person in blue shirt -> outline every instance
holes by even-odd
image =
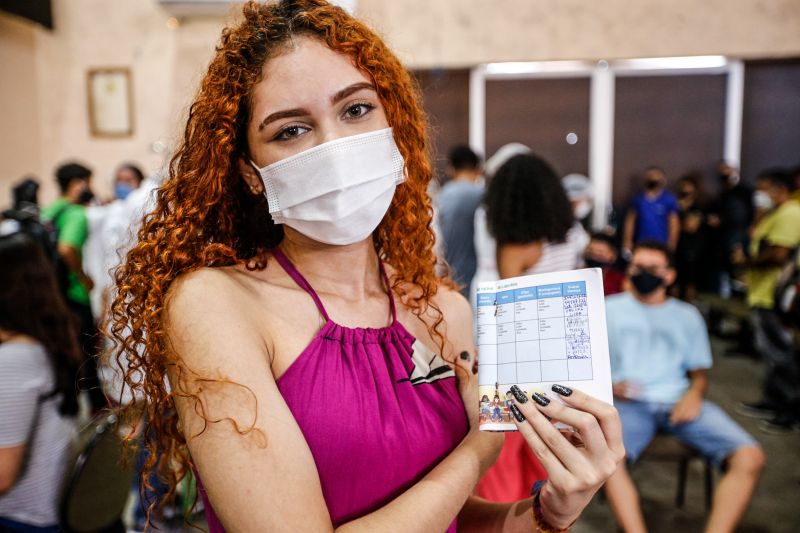
[[[710,345],[704,321],[697,308],[668,296],[667,289],[676,279],[670,252],[662,243],[652,241],[639,243],[634,249],[627,275],[629,291],[607,298],[606,303],[613,390],[623,429],[623,438],[629,464],[635,462],[657,433],[669,434],[708,457],[725,471],[716,488],[706,532],[729,532],[734,530],[749,502],[765,463],[765,455],[757,442],[716,405],[704,399],[708,383],[707,371],[712,365]],[[623,463],[605,485],[609,502],[620,526],[628,533],[645,532],[646,528],[636,488]]]
[[[646,241],[657,241],[667,246],[670,251],[675,251],[680,233],[679,206],[676,197],[666,189],[667,182],[665,172],[660,167],[650,167],[644,171],[645,190],[636,195],[631,203],[625,218],[623,232],[623,252],[627,256],[635,244]]]
[[[485,191],[481,178],[482,174],[482,158],[466,145],[460,145],[453,148],[448,155],[448,172],[450,179],[442,187],[436,199],[436,208],[439,231],[445,260],[449,266],[451,276],[460,287],[463,296],[470,297],[470,284],[477,268],[477,261],[474,240],[474,220],[476,210],[483,199]]]

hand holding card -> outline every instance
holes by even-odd
[[[517,429],[512,419],[514,414],[511,408],[512,384],[529,397],[534,393],[545,393],[556,383],[579,389],[607,403],[613,403],[601,272],[598,268],[572,271],[543,274],[482,283],[478,286],[477,337],[479,356],[479,416],[481,429],[489,431],[513,431]]]

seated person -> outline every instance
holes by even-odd
[[[584,253],[584,261],[587,268],[601,268],[603,272],[603,282],[604,292],[606,296],[621,293],[624,289],[625,274],[619,266],[619,252],[613,236],[599,232],[592,234],[588,245]]]
[[[644,242],[635,246],[628,272],[630,291],[608,298],[606,304],[614,397],[623,427],[623,438],[629,464],[635,462],[658,432],[669,434],[700,452],[723,468],[725,473],[718,483],[706,528],[707,532],[732,532],[749,503],[765,461],[765,456],[759,445],[716,405],[704,399],[708,381],[706,371],[712,364],[710,346],[703,318],[693,306],[668,296],[667,289],[677,277],[665,245],[655,242]],[[605,485],[608,498],[618,522],[627,533],[646,531],[636,489],[623,463]]]

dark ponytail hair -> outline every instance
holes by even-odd
[[[56,385],[50,396],[61,395],[60,412],[65,415],[76,415],[78,410],[78,396],[76,380],[80,361],[80,353],[77,340],[77,326],[60,293],[52,264],[46,258],[40,245],[23,232],[0,237],[0,328],[9,332],[24,334],[36,339],[45,349],[53,371]]]
[[[497,171],[489,184],[485,199],[488,229],[499,245],[510,244],[526,244],[542,240],[554,243],[564,242],[568,232],[574,223],[574,218],[571,206],[565,191],[555,171],[547,161],[533,154],[522,154],[513,157],[503,164]]]

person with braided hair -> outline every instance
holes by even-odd
[[[126,370],[125,384],[144,399],[146,446],[162,454],[145,465],[144,474],[156,467],[171,490],[190,469],[196,472],[211,532],[237,531],[561,531],[571,524],[624,456],[618,415],[612,407],[578,391],[558,387],[563,403],[518,392],[512,405],[518,427],[548,470],[549,481],[524,500],[498,505],[470,495],[500,450],[502,435],[478,431],[478,398],[470,306],[449,280],[436,276],[428,185],[432,175],[425,122],[418,93],[410,75],[374,32],[340,8],[319,0],[266,3],[247,2],[241,20],[225,30],[190,111],[182,143],[171,162],[169,177],[158,190],[155,209],[146,216],[135,245],[116,274],[117,294],[112,308],[111,331],[118,344],[116,358]],[[548,417],[580,428],[584,447],[576,447],[559,433]]]

